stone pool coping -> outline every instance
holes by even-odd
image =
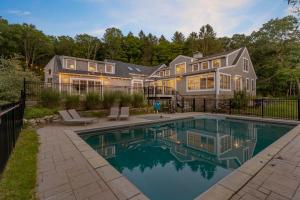
[[[209,189],[194,199],[199,200],[222,200],[229,199],[251,180],[261,169],[265,167],[267,163],[273,159],[278,152],[279,152],[300,133],[300,122],[288,120],[280,120],[267,118],[249,117],[235,115],[213,114],[200,113],[196,115],[155,120],[150,120],[146,122],[141,122],[96,128],[87,128],[72,130],[65,130],[64,132],[97,173],[120,199],[148,199],[139,189],[124,176],[120,173],[99,154],[82,139],[79,135],[94,131],[102,131],[123,128],[129,128],[134,126],[147,125],[160,122],[163,123],[171,121],[189,119],[194,117],[203,115],[214,116],[221,116],[233,119],[248,120],[262,122],[266,122],[290,125],[296,125],[296,127],[294,128],[258,154],[246,162],[240,167],[209,188]]]

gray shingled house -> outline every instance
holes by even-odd
[[[54,56],[45,67],[45,82],[48,84],[57,85],[61,91],[83,94],[93,90],[102,93],[106,90],[124,90],[130,92],[142,91],[146,88],[148,94],[154,95],[159,98],[172,98],[175,94],[183,96],[200,96],[210,98],[227,98],[232,96],[236,90],[245,90],[252,96],[256,96],[256,81],[257,77],[250,58],[247,48],[243,47],[238,49],[218,54],[203,57],[201,53],[196,53],[191,57],[180,55],[167,65],[163,64],[155,67],[138,65],[112,60],[99,61],[73,57],[67,56]]]

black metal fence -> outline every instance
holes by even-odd
[[[22,90],[20,99],[18,102],[6,104],[0,106],[0,175],[1,175],[3,171],[11,153],[15,145],[17,140],[23,124],[23,120],[25,104],[25,94]]]
[[[253,116],[259,117],[274,118],[292,120],[300,120],[300,99],[254,99],[248,100],[244,102],[240,102],[232,99],[213,99],[199,98],[196,97],[192,98],[182,98],[183,104],[182,111],[184,112],[188,111],[205,112],[217,113],[234,115]],[[184,107],[188,104],[188,108]]]

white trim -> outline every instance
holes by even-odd
[[[208,61],[203,61],[205,62],[201,62],[201,70],[205,70],[210,69],[210,62]],[[207,65],[207,69],[203,69],[203,63],[207,63],[208,67]]]
[[[219,58],[211,60],[211,67],[212,69],[221,68],[222,67],[222,63],[221,58]],[[220,66],[218,67],[214,67],[213,62],[214,61],[216,60],[219,60],[220,62]]]
[[[98,63],[96,62],[92,62],[88,61],[88,71],[91,72],[98,72]],[[91,70],[90,69],[90,63],[92,63],[96,64],[96,70],[95,71]]]
[[[216,87],[216,81],[215,83],[216,77],[216,76],[214,72],[207,72],[209,73],[201,74],[200,74],[189,76],[186,77],[186,92],[192,92],[207,91],[215,91]],[[208,74],[213,74],[214,80],[214,87],[212,88],[206,89],[202,89],[190,90],[188,87],[188,82],[189,78],[197,77],[201,78],[198,76],[206,76],[206,88],[207,86],[207,78]],[[201,84],[201,80],[200,79],[200,84]],[[201,87],[201,85],[199,86]]]
[[[243,68],[243,72],[249,73],[249,59],[248,59],[244,57],[243,58],[243,65],[242,63]],[[248,67],[247,65],[248,70],[245,70],[245,60],[247,60],[247,61]]]
[[[192,72],[194,72],[199,71],[200,68],[199,63],[195,63],[195,64],[192,64]],[[195,70],[194,69],[194,65],[197,65],[197,67],[199,69]]]
[[[251,90],[252,92],[256,90],[256,83],[254,79],[251,79]],[[253,88],[253,86],[254,86],[254,87]]]
[[[84,78],[70,77],[70,82],[72,85],[73,86],[73,80],[78,80],[79,82],[79,92],[78,90],[79,95],[81,94],[80,87],[80,81],[86,81],[86,93],[90,92],[89,91],[88,81],[93,81],[94,83],[94,90],[95,88],[95,82],[100,82],[100,85],[103,85],[102,80],[95,79],[89,78]],[[73,87],[70,87],[70,92],[72,92],[73,88]],[[100,92],[101,92],[103,91],[99,91],[99,93],[99,94],[103,95]]]
[[[176,58],[171,61],[169,65],[175,61],[177,59],[181,57],[188,59],[192,59],[192,57],[190,57],[182,55],[178,55]]]
[[[245,86],[246,86],[246,87],[245,87],[246,91],[250,91],[250,82],[249,78],[246,78]],[[247,90],[247,80],[249,81],[249,88]]]
[[[219,81],[222,81],[221,80],[221,75],[229,76],[230,78],[230,89],[222,89],[221,86],[221,82],[220,82],[219,87],[220,85],[220,91],[232,91],[232,75],[230,74],[219,72]]]
[[[67,69],[76,70],[77,68],[76,64],[77,65],[76,59],[71,59],[65,58],[67,59],[64,59],[65,64],[64,62],[64,68]],[[69,66],[67,64],[68,60],[74,61],[74,69],[66,67]]]
[[[155,71],[151,73],[148,77],[152,77],[157,71],[161,69],[161,68],[166,66],[167,65],[163,64],[156,69],[155,70]]]
[[[165,77],[169,77],[171,74],[171,70],[170,69],[166,69],[164,70],[165,74]],[[169,72],[167,76],[166,74],[166,70],[167,71]]]
[[[236,77],[239,77],[240,79],[240,90],[238,91],[242,91],[243,89],[243,77],[240,75],[235,75],[234,81],[235,89],[237,92],[237,88],[236,81],[237,81]]]
[[[186,73],[186,69],[187,65],[186,67],[186,62],[183,62],[175,64],[175,75],[182,75]],[[177,65],[180,65],[183,64],[185,65],[185,68],[184,73],[178,74],[176,72]]]
[[[113,63],[105,63],[105,73],[110,74],[115,74],[115,64]],[[107,69],[107,65],[111,65],[113,67],[112,72],[108,72]]]

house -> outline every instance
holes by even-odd
[[[45,67],[45,82],[57,86],[61,91],[74,92],[79,94],[83,94],[93,90],[102,93],[106,90],[119,90],[131,92],[144,92],[149,98],[153,97],[158,98],[172,98],[178,94],[182,96],[199,96],[209,98],[225,98],[232,97],[235,91],[242,90],[246,90],[249,95],[256,96],[256,81],[257,77],[250,58],[247,48],[243,47],[238,49],[213,55],[203,57],[201,53],[197,52],[191,57],[180,55],[170,62],[169,65],[164,64],[152,67],[132,64],[119,61],[111,60],[98,61],[67,56],[54,56]]]

